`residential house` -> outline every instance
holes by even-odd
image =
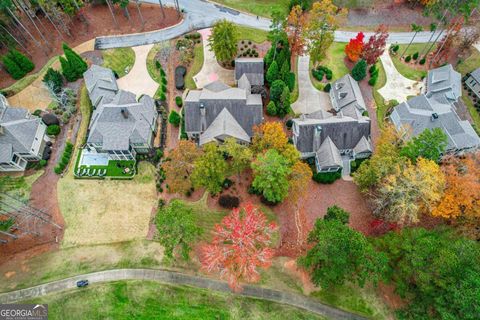
[[[245,73],[238,81],[238,88],[233,88],[219,81],[212,82],[204,87],[203,90],[193,90],[189,91],[184,101],[185,115],[185,129],[189,138],[197,141],[200,146],[211,141],[222,142],[228,137],[233,137],[240,143],[249,144],[253,135],[253,127],[260,124],[263,120],[262,106],[262,99],[260,95],[251,93],[251,85]]]
[[[398,130],[405,134],[406,139],[419,135],[426,129],[440,128],[447,136],[448,141],[447,150],[448,153],[457,153],[477,149],[480,145],[480,139],[469,122],[461,119],[456,112],[456,103],[462,94],[461,89],[461,75],[453,69],[451,65],[447,65],[436,69],[430,70],[426,81],[427,85],[426,92],[403,103],[395,107],[389,118]]]
[[[480,99],[480,68],[477,68],[477,69],[468,74],[465,80],[465,84],[470,91],[479,99]]]
[[[453,105],[445,101],[441,102],[424,94],[423,94],[407,101],[397,106],[391,114],[390,119],[398,131],[405,133],[407,139],[419,135],[426,129],[440,128],[446,134],[448,139],[447,152],[454,153],[475,149],[480,146],[480,139],[471,125],[468,121],[460,119]]]
[[[344,169],[346,173],[350,171],[350,161],[357,159],[366,158],[370,156],[373,150],[370,135],[370,119],[365,113],[366,107],[357,82],[348,75],[334,82],[330,93],[331,103],[336,114],[321,110],[308,114],[303,115],[293,121],[292,131],[294,144],[301,154],[302,159],[313,158],[314,156],[317,172],[334,172]]]
[[[0,172],[21,171],[25,170],[29,161],[38,161],[42,159],[48,138],[46,135],[46,126],[39,117],[32,116],[26,109],[10,107],[5,97],[0,94]]]
[[[461,75],[453,69],[452,64],[446,65],[429,71],[427,76],[426,83],[426,93],[427,97],[432,98],[442,103],[453,103],[457,101],[462,95],[461,84]]]
[[[112,70],[96,65],[92,65],[84,74],[84,78],[86,87],[91,101],[94,108],[98,107],[102,103],[108,103],[111,101],[118,91],[116,79]]]
[[[157,129],[157,113],[154,99],[149,96],[144,95],[137,101],[135,94],[118,89],[112,97],[110,89],[107,90],[96,85],[89,93],[92,99],[99,102],[92,114],[87,141],[85,149],[92,153],[97,153],[108,154],[109,160],[131,160],[135,159],[137,153],[146,153],[152,148],[154,139]],[[104,79],[113,77],[113,72],[109,71],[111,74],[107,76],[105,70],[110,70],[97,66],[93,66],[84,74],[91,79],[97,79],[95,83],[101,83]],[[116,87],[116,83],[109,88]]]
[[[235,61],[235,80],[237,84],[241,77],[244,75],[247,77],[251,86],[264,86],[264,63],[263,58],[237,58]]]

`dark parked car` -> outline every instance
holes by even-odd
[[[78,280],[76,284],[78,288],[80,288],[88,286],[89,282],[88,280],[80,280],[79,282]]]
[[[175,72],[175,84],[177,89],[179,90],[183,90],[185,85],[184,77],[186,73],[186,68],[183,66],[177,66]]]

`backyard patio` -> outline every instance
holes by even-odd
[[[134,160],[110,160],[109,155],[102,153],[90,152],[86,150],[80,150],[74,171],[75,178],[102,178],[106,177],[120,179],[129,179],[133,178],[136,172],[136,167],[135,169],[136,161]]]

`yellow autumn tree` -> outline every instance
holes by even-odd
[[[310,167],[305,163],[301,161],[298,161],[292,166],[292,170],[289,177],[289,196],[292,202],[295,203],[303,196],[308,192],[307,187],[312,177],[312,171]]]
[[[194,142],[185,140],[181,140],[176,148],[171,151],[168,155],[169,160],[163,163],[162,167],[165,172],[166,179],[165,181],[169,192],[174,193],[185,193],[192,188],[192,184],[190,176],[194,169],[194,163],[201,154],[201,150],[197,148]]]
[[[444,161],[443,170],[446,180],[446,186],[444,196],[436,208],[432,212],[433,216],[456,219],[460,217],[469,218],[480,218],[480,155],[478,152],[475,154],[468,154],[465,158],[449,157]]]
[[[421,213],[429,213],[436,205],[441,200],[445,184],[445,178],[439,166],[433,161],[419,158],[415,166],[409,161],[402,164],[397,164],[392,173],[388,174],[379,184],[375,193],[374,202],[375,206],[374,213],[380,218],[385,220],[402,224],[408,224],[417,222]]]
[[[254,152],[259,153],[272,148],[278,151],[283,150],[288,143],[288,138],[280,122],[266,122],[258,126],[254,130],[254,135],[252,143],[252,148]]]

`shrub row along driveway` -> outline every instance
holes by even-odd
[[[231,292],[226,282],[163,270],[141,269],[115,269],[110,270],[81,275],[40,285],[25,289],[0,294],[0,303],[9,303],[27,300],[57,292],[75,289],[77,281],[87,279],[90,283],[115,281],[122,280],[142,280],[157,281],[163,283],[178,285],[185,285],[217,291],[224,292]],[[304,309],[331,319],[366,319],[360,316],[328,306],[299,295],[263,288],[256,286],[245,286],[243,291],[239,294],[249,297],[258,298],[288,305]]]

